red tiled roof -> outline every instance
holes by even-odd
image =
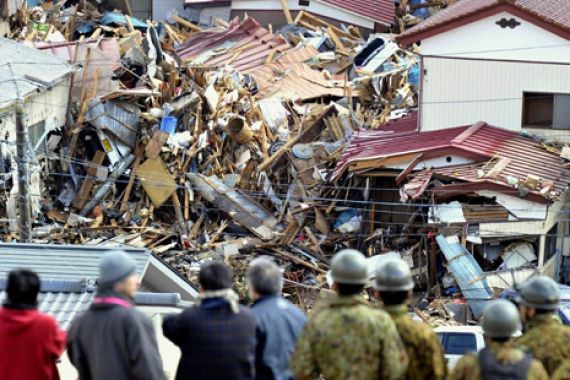
[[[555,28],[564,31],[564,36],[570,32],[570,0],[461,0],[397,36],[397,39],[406,45],[436,34],[440,31],[446,31],[501,11],[515,11],[519,16],[539,20]]]
[[[477,123],[473,125],[428,132],[414,132],[391,134],[365,130],[358,131],[351,139],[348,147],[338,164],[335,175],[337,177],[352,164],[369,161],[371,169],[383,166],[380,160],[392,157],[423,153],[425,158],[455,154],[473,159],[480,164],[463,165],[451,168],[434,169],[433,174],[446,176],[469,182],[485,183],[503,187],[508,186],[505,180],[508,176],[519,179],[525,179],[530,174],[537,176],[542,180],[553,181],[555,192],[562,193],[570,182],[570,176],[559,156],[548,152],[540,146],[540,143],[511,131],[505,130],[482,123]],[[503,168],[497,178],[480,178],[478,170],[482,168],[482,163],[486,163],[492,158],[507,158],[511,161]]]
[[[393,0],[321,0],[321,1],[343,9],[372,19],[375,21],[391,25],[394,20],[394,16],[395,8]]]

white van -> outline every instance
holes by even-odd
[[[453,369],[461,357],[468,352],[478,352],[486,346],[484,340],[483,331],[480,326],[444,326],[433,329],[438,336],[444,350],[448,368]]]

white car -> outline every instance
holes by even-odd
[[[444,326],[433,329],[438,336],[444,350],[448,368],[450,369],[454,368],[461,357],[468,352],[478,352],[486,346],[483,334],[483,329],[479,326]]]

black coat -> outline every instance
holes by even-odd
[[[134,309],[112,304],[94,304],[86,312],[75,320],[69,332],[67,348],[69,357],[72,363],[77,369],[81,380],[164,380],[165,376],[153,326],[150,320],[145,315]]]
[[[295,348],[296,342],[306,323],[306,318],[301,310],[280,296],[269,296],[258,299],[252,306],[252,310],[257,322],[256,380],[291,380],[295,377],[289,367],[289,360]]]
[[[249,309],[240,306],[239,313],[232,313],[228,303],[219,297],[203,300],[202,305],[187,309],[178,315],[167,317],[163,323],[163,334],[180,348],[182,354],[176,376],[176,380],[199,380],[203,379],[220,380],[253,380],[255,375],[255,320]]]

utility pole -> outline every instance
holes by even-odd
[[[12,69],[11,64],[9,66],[15,83],[17,96],[16,109],[16,147],[18,183],[18,203],[19,209],[18,228],[21,242],[30,242],[32,234],[31,227],[31,216],[29,203],[28,182],[28,159],[27,155],[28,143],[28,131],[25,124],[25,119],[24,102],[19,90],[17,80]]]

